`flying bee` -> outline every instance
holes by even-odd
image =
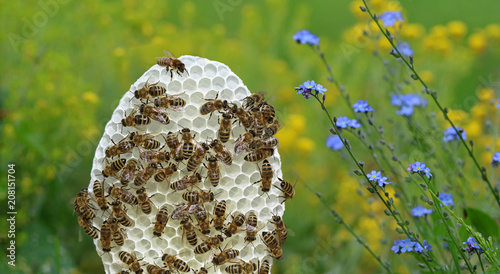
[[[90,199],[88,195],[88,190],[86,189],[82,189],[77,195],[75,201],[74,207],[77,214],[81,215],[84,219],[88,220],[92,220],[95,216],[95,211],[94,213],[93,208],[90,203]]]
[[[208,217],[208,213],[206,211],[203,207],[199,206],[196,211],[195,214],[195,218],[197,219],[199,228],[202,233],[205,234],[209,234],[211,226],[210,225],[210,221]]]
[[[256,136],[260,136],[263,133],[266,126],[266,122],[265,122],[263,113],[257,108],[253,108],[252,111],[253,126]]]
[[[183,111],[183,107],[186,105],[186,101],[180,97],[185,93],[181,93],[179,94],[167,96],[169,95],[156,98],[154,102],[156,107],[158,107],[170,109],[179,112]]]
[[[114,161],[109,164],[102,170],[102,174],[104,177],[108,177],[113,176],[118,172],[125,166],[126,161],[127,160],[122,158]]]
[[[236,155],[240,155],[241,153],[249,148],[254,139],[255,135],[254,131],[252,130],[244,132],[238,139],[237,139],[235,144],[234,149]]]
[[[114,216],[115,216],[118,222],[124,226],[130,227],[131,226],[133,222],[132,220],[127,214],[123,205],[120,201],[119,202],[118,200],[111,203]]]
[[[259,265],[257,274],[269,274],[270,272],[270,266],[269,261],[265,260],[261,263],[263,264],[261,266],[259,261]]]
[[[196,149],[194,153],[189,159],[187,163],[187,170],[191,172],[200,166],[203,160],[209,149],[209,146],[205,143],[200,144],[202,145],[197,145]]]
[[[260,187],[262,192],[269,192],[272,184],[272,180],[273,176],[274,173],[271,165],[267,159],[265,159],[262,164],[261,178],[262,179],[253,183],[261,183],[261,187]]]
[[[134,159],[130,159],[126,164],[121,175],[120,181],[123,186],[127,186],[132,179],[134,179],[136,172],[138,169],[138,162]]]
[[[216,139],[211,142],[210,147],[215,151],[216,155],[217,158],[223,163],[227,165],[231,165],[232,163],[232,156],[228,149],[217,139]]]
[[[139,261],[135,256],[125,251],[120,251],[119,254],[118,254],[121,261],[128,265],[130,270],[136,273],[141,273],[144,271],[141,269],[141,265]]]
[[[116,218],[111,215],[109,219],[108,218],[110,228],[113,235],[113,239],[118,246],[123,246],[124,244],[125,235],[120,227],[120,223],[119,223],[117,218]]]
[[[80,226],[84,228],[85,233],[94,239],[97,239],[99,235],[99,230],[91,224],[90,220],[85,219],[81,214],[78,214],[78,222]]]
[[[183,128],[181,131],[181,140],[178,145],[175,151],[175,155],[178,156],[182,155],[183,159],[187,159],[191,157],[194,153],[195,149],[199,144],[195,141],[193,136],[189,128]]]
[[[235,215],[237,216],[232,216],[232,222],[227,227],[224,231],[224,234],[228,237],[230,237],[238,232],[240,228],[245,222],[245,215],[241,213],[239,213]]]
[[[199,192],[193,191],[188,191],[184,193],[183,192],[182,198],[188,202],[189,204],[193,204],[210,202],[214,200],[214,193],[210,191],[206,191],[200,190]]]
[[[241,261],[240,263],[227,266],[225,269],[226,272],[232,274],[250,274],[257,270],[257,266],[255,263],[251,262],[247,262]]]
[[[128,191],[122,188],[120,188],[116,186],[111,186],[108,190],[108,194],[114,198],[118,200],[120,200],[128,204],[133,205],[137,205],[138,203],[137,197]]]
[[[276,237],[274,237],[273,233],[269,232],[262,232],[261,238],[262,240],[269,249],[270,250],[268,250],[271,256],[279,260],[282,258],[282,250]]]
[[[195,173],[193,174],[184,176],[184,177],[177,181],[171,184],[170,187],[172,189],[175,191],[178,191],[183,190],[191,186],[191,187],[196,185],[196,184],[202,180],[201,176],[199,173]]]
[[[261,111],[263,115],[265,123],[269,124],[273,123],[275,116],[275,111],[274,107],[270,104],[266,102],[263,102],[261,105]]]
[[[282,126],[280,122],[276,120],[275,120],[271,123],[273,124],[269,124],[266,129],[265,129],[263,134],[263,138],[268,138],[273,136],[280,130]]]
[[[233,118],[232,114],[228,113],[223,113],[222,115],[223,119],[219,120],[220,127],[218,131],[218,138],[221,142],[225,143],[229,140],[231,133],[232,120],[231,119]]]
[[[155,174],[158,169],[157,170],[157,165],[154,163],[150,163],[142,171],[138,173],[134,180],[134,185],[138,186],[138,187],[142,186],[147,183],[148,180]]]
[[[96,198],[96,201],[99,207],[104,211],[108,209],[109,208],[108,203],[108,202],[105,195],[104,194],[104,184],[96,180],[94,183],[93,188],[93,192]]]
[[[202,243],[195,247],[194,252],[196,254],[203,254],[211,250],[214,254],[215,252],[215,251],[220,245],[223,241],[224,240],[222,236],[220,235],[215,235],[217,236],[209,237],[204,241]]]
[[[185,71],[189,74],[186,68],[185,69],[185,64],[174,56],[170,51],[166,50],[164,50],[164,57],[158,57],[156,58],[157,62],[157,64],[161,66],[166,67],[166,70],[167,74],[170,70],[171,78],[172,79],[173,77],[173,71],[177,71],[176,72],[179,76]]]
[[[146,268],[148,274],[170,274],[170,271],[165,268],[162,268],[156,265],[150,264],[148,264]]]
[[[246,129],[251,128],[254,122],[252,118],[242,107],[238,107],[237,105],[234,105],[231,110],[231,111],[239,120],[239,121]]]
[[[135,144],[131,141],[122,140],[117,144],[114,144],[113,139],[112,141],[114,145],[111,146],[106,149],[105,153],[106,157],[110,158],[113,157],[130,152],[135,146]]]
[[[214,228],[220,232],[223,228],[226,218],[226,211],[227,207],[225,199],[221,201],[216,203],[214,207],[214,211],[212,221],[214,224]]]
[[[225,249],[220,252],[221,253],[216,254],[212,260],[212,263],[215,265],[221,265],[236,258],[240,253],[238,250],[234,249],[226,249],[225,247]]]
[[[286,241],[287,237],[287,228],[284,222],[280,216],[275,215],[275,216],[272,217],[272,221],[270,222],[274,225],[275,229],[274,232],[277,238],[280,245],[284,243]]]
[[[204,164],[207,169],[208,169],[208,173],[207,176],[211,183],[213,187],[219,186],[218,185],[220,181],[220,175],[221,175],[219,167],[217,158],[215,156],[211,156],[207,158],[208,164],[208,166]]]
[[[101,233],[100,238],[101,246],[103,251],[106,252],[106,253],[111,251],[111,246],[112,234],[110,226],[106,220],[102,223],[102,224],[100,232]]]
[[[282,203],[289,199],[291,199],[293,198],[295,194],[294,185],[293,185],[290,183],[281,179],[282,178],[278,178],[278,179],[280,182],[280,186],[275,186],[283,192],[283,196],[279,196],[279,197],[283,197],[284,199]]]
[[[265,95],[264,92],[259,92],[252,94],[242,100],[246,102],[245,103],[244,107],[248,109],[249,108],[257,107],[258,106],[262,103],[263,103]]]
[[[197,243],[197,235],[194,226],[189,218],[190,217],[184,217],[181,221],[181,226],[183,233],[183,238],[186,238],[189,244],[193,246],[195,246]]]
[[[170,177],[177,171],[177,167],[175,164],[171,163],[170,162],[168,166],[161,169],[155,174],[154,178],[156,182],[162,182],[167,179],[170,180]]]
[[[142,104],[139,109],[141,113],[145,116],[150,118],[161,123],[162,124],[166,125],[170,123],[170,120],[165,111],[147,104]]]
[[[129,116],[127,116],[123,119],[121,121],[123,127],[134,126],[134,127],[142,125],[148,125],[151,123],[151,119],[147,116],[142,114],[135,115],[136,111],[135,109]]]
[[[162,257],[162,261],[163,261],[165,265],[172,269],[175,269],[182,272],[188,272],[191,270],[187,263],[173,255],[164,254]]]
[[[274,149],[259,149],[261,150],[256,150],[251,152],[244,157],[245,160],[251,162],[257,162],[265,159],[273,155],[274,151]]]
[[[217,99],[218,97],[218,93],[215,98],[215,99],[205,99],[207,102],[200,107],[200,114],[203,115],[212,114],[214,111],[229,110],[230,108],[228,101],[226,100]]]
[[[277,137],[268,137],[270,138],[261,139],[257,139],[252,142],[251,147],[254,150],[268,149],[272,149],[277,146],[279,142]]]
[[[155,137],[150,134],[141,134],[137,132],[132,132],[129,138],[135,145],[135,146],[150,150],[159,148],[162,144],[160,142],[154,139],[154,138]],[[165,137],[161,136],[165,139]]]
[[[166,162],[170,160],[170,153],[165,151],[160,151],[142,150],[140,147],[140,157],[144,162],[151,163],[155,163]]]
[[[150,199],[153,195],[150,198],[147,194],[146,191],[147,190],[143,187],[136,191],[138,202],[140,206],[141,211],[145,214],[150,214],[154,205]]]
[[[153,229],[153,234],[156,236],[160,237],[163,232],[168,221],[170,216],[169,215],[168,209],[166,205],[163,205],[158,211],[157,215],[156,216],[156,220]]]

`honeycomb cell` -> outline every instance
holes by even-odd
[[[187,93],[190,93],[196,90],[197,88],[197,82],[195,80],[191,79],[188,79],[183,82],[183,91]]]
[[[203,69],[199,66],[196,65],[192,67],[191,68],[189,71],[191,78],[196,79],[200,79],[203,75]]]
[[[182,85],[179,81],[173,81],[169,83],[167,87],[167,94],[171,95],[178,94],[183,92]]]
[[[212,85],[213,89],[218,90],[220,90],[224,88],[226,83],[224,79],[224,78],[218,76],[212,79]]]
[[[229,89],[225,89],[220,92],[220,98],[224,100],[233,101],[234,99],[234,92]]]
[[[200,104],[200,105],[206,102],[203,97],[203,93],[199,92],[193,92],[190,97],[190,101],[194,104]]]
[[[229,190],[229,198],[232,199],[238,200],[240,199],[242,195],[242,191],[241,188],[237,187],[234,187]]]
[[[212,83],[211,79],[207,78],[201,78],[198,82],[198,90],[204,92],[212,89]],[[207,98],[206,96],[205,98]],[[209,96],[208,98],[210,98]]]
[[[248,208],[249,208],[250,203],[249,199],[243,198],[242,198],[238,200],[237,204],[237,208],[242,211],[244,211]],[[231,196],[234,197],[236,196]],[[239,188],[238,190],[240,190]],[[231,194],[231,191],[230,192]]]
[[[239,100],[240,101],[247,97],[249,93],[248,94],[248,89],[247,91],[246,87],[237,87],[234,92],[235,100]]]
[[[252,185],[250,185],[244,189],[243,195],[246,197],[251,198],[253,199],[257,194],[258,188]]]
[[[229,89],[233,90],[237,89],[240,83],[238,78],[234,76],[228,76],[226,79],[226,85]]]
[[[193,127],[198,130],[206,127],[206,123],[207,123],[206,119],[202,117],[198,117],[193,120]]]
[[[185,107],[185,113],[187,117],[192,119],[193,118],[198,116],[199,114],[199,110],[195,106],[191,105]]]
[[[145,251],[151,250],[150,249],[152,245],[150,241],[146,239],[143,239],[139,241],[137,245],[138,250],[140,251],[147,252]]]
[[[217,67],[215,65],[211,64],[207,64],[204,68],[204,76],[207,77],[212,78],[217,75]]]

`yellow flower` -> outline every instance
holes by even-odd
[[[486,25],[485,31],[487,36],[492,39],[496,41],[500,40],[500,25],[496,24],[491,24],[487,26]]]
[[[452,37],[457,40],[458,40],[462,39],[465,35],[467,31],[467,27],[463,22],[459,21],[452,21],[447,24],[448,32],[450,35]]]
[[[479,99],[483,102],[488,102],[488,104],[491,100],[495,99],[495,95],[494,91],[490,88],[482,88],[479,92],[479,96],[478,94]]]
[[[466,131],[468,140],[469,139],[473,139],[482,135],[482,127],[481,123],[478,122],[474,120],[475,121],[472,121],[465,126],[464,125],[464,130]]]
[[[364,6],[363,2],[358,0],[351,2],[350,7],[350,11],[359,19],[366,19],[367,14],[366,16],[365,12],[361,11],[360,6]]]
[[[442,54],[447,54],[451,49],[451,43],[449,39],[444,37],[442,38],[436,38],[434,42],[435,42],[435,49]]]
[[[280,130],[276,135],[276,136],[279,140],[280,145],[280,149],[284,150],[285,151],[289,151],[294,145],[296,140],[296,136],[297,136],[296,132],[289,127],[287,126]]]
[[[315,144],[311,139],[306,137],[302,137],[297,140],[297,145],[300,153],[304,155],[307,155],[311,153],[315,148]]]
[[[469,48],[475,53],[477,54],[481,54],[482,53],[486,50],[487,46],[487,41],[485,35],[482,33],[473,33],[475,34],[470,35],[468,41]]]
[[[433,82],[434,80],[434,75],[432,71],[426,70],[424,70],[419,73],[420,78],[426,83],[429,84]]]
[[[99,97],[94,93],[90,91],[86,91],[88,92],[84,92],[82,96],[84,101],[94,104],[98,103],[99,101]]]
[[[418,24],[406,24],[402,26],[401,31],[401,35],[406,38],[411,39],[417,39],[421,37],[425,32],[425,28],[422,25]]]
[[[119,47],[117,49],[116,47],[113,51],[113,55],[116,57],[121,57],[125,55],[125,50],[123,48]]]
[[[379,48],[383,51],[388,51],[392,49],[392,45],[391,44],[387,39],[383,38],[381,39],[379,39],[378,44]]]
[[[478,119],[483,120],[486,116],[487,112],[487,108],[480,104],[476,105],[471,108],[471,114],[474,119]]]
[[[287,117],[287,124],[286,122],[287,127],[299,134],[303,133],[305,128],[306,123],[306,119],[304,116],[297,114],[292,114]]]
[[[151,36],[153,33],[153,28],[152,24],[148,21],[144,21],[141,26],[141,31],[143,35],[147,36]]]
[[[449,110],[448,116],[455,125],[459,124],[467,119],[468,119],[468,113],[462,110]],[[447,124],[445,125],[444,125],[446,128],[450,125]]]

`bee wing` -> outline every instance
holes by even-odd
[[[172,58],[176,58],[170,51],[166,50],[164,50],[164,55],[167,57]]]
[[[172,95],[171,96],[170,94],[169,99],[176,99],[181,97],[185,92],[183,92],[178,94]]]
[[[175,156],[176,156],[180,157],[178,158],[183,157],[182,148],[184,144],[184,140],[182,138],[178,145],[175,151]]]
[[[184,111],[183,107],[177,106],[172,106],[168,107],[172,110],[173,110],[177,112],[182,112]]]

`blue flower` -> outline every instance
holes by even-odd
[[[391,105],[401,107],[401,109],[397,111],[396,110],[396,114],[406,116],[411,116],[414,112],[414,106],[423,107],[427,106],[427,101],[423,98],[420,96],[416,94],[392,94],[391,97]]]
[[[421,243],[415,242],[414,251],[418,253],[423,253],[421,252],[425,249],[419,244]]]
[[[467,244],[467,248],[466,249],[470,255],[471,254],[474,253],[476,250],[482,253],[483,253],[483,251],[477,243],[474,237],[469,237],[466,242],[463,242],[463,244]]]
[[[367,101],[362,100],[358,100],[355,104],[353,104],[354,111],[357,113],[359,112],[366,113],[372,111],[374,111],[372,107],[369,105],[368,105]]]
[[[335,151],[341,150],[344,146],[339,136],[337,135],[332,135],[328,137],[326,141],[326,146],[331,149]]]
[[[368,176],[369,181],[378,181],[381,177],[381,173],[379,170],[378,172],[374,170],[369,174],[367,174]]]
[[[316,84],[314,80],[307,80],[309,81],[305,81],[302,85],[298,86],[304,89],[314,90],[316,88]]]
[[[396,111],[396,113],[397,115],[410,116],[414,113],[414,108],[411,106],[405,106],[407,105],[403,106],[402,107],[400,110]]]
[[[496,152],[493,156],[492,158],[491,165],[493,168],[497,168],[500,162],[500,152]]]
[[[454,140],[458,140],[460,139],[459,137],[452,126],[449,126],[444,132],[443,140],[446,142],[449,142]],[[467,140],[466,135],[466,131],[461,128],[457,126],[458,127],[456,127],[459,132],[461,132],[461,135],[463,140]]]
[[[392,246],[391,250],[395,252],[396,254],[400,253],[400,242],[402,241],[398,240],[394,240],[394,246]]]
[[[500,108],[500,97],[498,100],[498,104],[497,102],[496,108]]]
[[[314,95],[316,95],[319,93],[323,94],[328,90],[321,85],[322,84],[318,84],[313,80],[310,80],[306,81],[294,89],[297,90],[297,94],[301,94],[302,95],[307,99],[311,98],[312,94],[312,91],[314,91]]]
[[[414,163],[409,165],[407,169],[409,172],[410,170],[410,174],[417,173],[424,175],[429,179],[433,176],[430,169],[426,167],[424,162],[421,163],[417,161],[417,162]]]
[[[433,251],[432,246],[431,244],[427,244],[427,240],[424,240],[423,243],[425,250],[432,251]]]
[[[408,57],[413,55],[414,53],[408,42],[400,42],[396,47],[399,52],[404,56]]]
[[[442,202],[444,204],[447,206],[454,206],[454,202],[452,198],[452,194],[450,193],[440,193],[438,197]]]
[[[425,215],[431,214],[433,212],[432,209],[428,209],[423,206],[416,206],[415,208],[411,209],[411,214],[415,217],[421,217]]]
[[[317,45],[319,44],[320,38],[314,34],[307,30],[300,30],[302,31],[298,31],[293,37],[293,41],[294,40],[298,43],[302,44]]]
[[[342,128],[344,129],[348,127],[348,124],[350,120],[348,117],[344,116],[340,117],[338,117],[337,120],[336,125],[338,128]]]
[[[384,27],[394,26],[397,21],[404,21],[404,19],[400,11],[388,11],[379,16],[379,17],[383,22],[384,23]]]
[[[415,246],[415,242],[413,242],[409,239],[411,238],[407,238],[407,239],[400,241],[399,246],[402,248],[400,249],[401,253],[403,253],[412,251],[414,246]]]
[[[433,176],[430,172],[430,169],[429,168],[425,168],[424,171],[423,170],[425,176],[429,179]]]
[[[317,84],[315,88],[316,91],[324,95],[324,92],[328,91],[327,90],[326,88],[322,88],[324,87],[320,84]]]
[[[416,162],[411,165],[413,173],[414,172],[419,172],[425,169],[425,163],[421,163],[417,161],[418,162]]]
[[[378,181],[378,185],[381,187],[385,187],[384,186],[389,184],[392,182],[387,182],[387,177],[380,177]]]
[[[355,129],[361,127],[361,124],[355,119],[351,119],[347,122],[348,124],[348,126]]]

